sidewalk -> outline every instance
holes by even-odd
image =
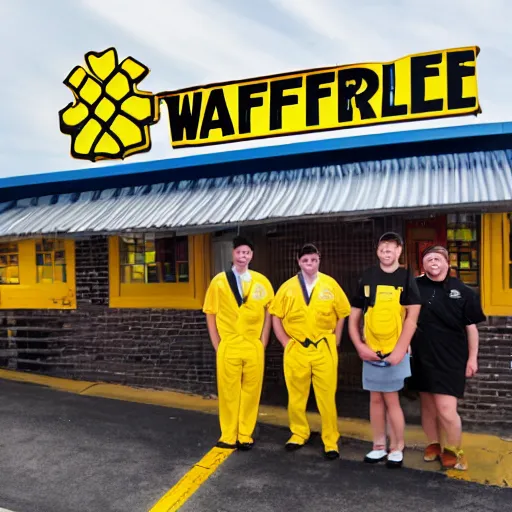
[[[81,395],[107,398],[162,406],[217,415],[217,400],[177,392],[135,388],[120,385],[63,379],[7,370],[0,370],[0,379],[27,382]],[[450,478],[503,487],[512,487],[512,441],[508,441],[497,436],[467,432],[464,436],[464,447],[470,463],[470,468],[468,472],[449,471],[445,474]],[[410,451],[405,463],[407,468],[435,472],[439,472],[439,465],[435,463],[424,463],[421,454],[425,441],[421,427],[409,426],[406,432],[406,444]],[[370,422],[356,419],[339,418],[339,428],[343,438],[365,441],[371,441]],[[261,405],[258,421],[263,424],[286,427],[288,423],[286,410],[283,408]],[[308,417],[313,431],[320,431],[320,416],[316,413],[309,413]]]

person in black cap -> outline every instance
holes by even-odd
[[[402,467],[403,460],[405,421],[399,398],[399,392],[404,386],[404,382],[411,374],[408,350],[421,306],[421,301],[417,285],[411,273],[398,265],[403,246],[402,236],[393,232],[388,232],[381,236],[378,242],[377,253],[379,265],[366,270],[360,280],[358,290],[352,301],[352,309],[349,321],[349,333],[353,343],[363,363],[363,389],[370,391],[370,417],[373,433],[373,448],[365,457],[365,462],[374,463],[385,460],[388,468]],[[386,434],[386,418],[389,425],[390,448],[388,453]],[[360,324],[364,315],[363,337],[361,336]]]
[[[350,313],[350,304],[345,294],[337,282],[331,277],[318,271],[320,260],[320,253],[314,245],[307,244],[298,252],[297,259],[300,270],[298,274],[287,281],[280,287],[270,309],[275,334],[284,348],[284,373],[289,397],[288,408],[291,436],[285,446],[287,451],[294,451],[304,446],[310,438],[310,429],[306,415],[306,407],[312,383],[322,423],[322,438],[325,458],[332,460],[339,458],[337,414],[335,398],[338,376],[338,354],[337,347],[340,341],[344,320]]]
[[[424,452],[424,460],[429,461],[440,459],[443,468],[465,470],[469,467],[462,448],[462,429],[461,420],[457,410],[457,399],[463,399],[466,379],[474,376],[478,369],[478,349],[479,337],[477,324],[486,320],[477,294],[458,279],[450,276],[449,253],[443,246],[432,246],[424,252],[422,258],[425,274],[416,279],[423,302],[416,332],[411,345],[413,357],[411,388],[420,392],[422,419],[422,425],[429,443]],[[442,447],[441,430],[446,435],[446,444]]]
[[[221,436],[216,446],[222,448],[238,448],[246,451],[252,448],[254,441],[252,436],[256,425],[264,371],[264,351],[269,339],[271,321],[268,307],[274,296],[272,285],[265,276],[248,268],[253,256],[254,245],[244,237],[238,236],[233,241],[232,268],[226,272],[221,272],[213,278],[206,294],[203,311],[207,316],[207,326],[213,346],[216,351],[219,404],[219,418],[221,430]]]

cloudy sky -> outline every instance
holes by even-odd
[[[84,53],[116,46],[120,57],[133,56],[151,68],[151,74],[141,83],[141,89],[156,92],[201,84],[318,67],[373,61],[391,61],[409,54],[478,44],[482,50],[477,62],[479,97],[483,112],[481,116],[409,123],[304,136],[281,138],[195,149],[172,150],[170,143],[166,113],[162,108],[162,119],[151,131],[153,146],[151,152],[129,158],[129,162],[179,157],[192,154],[298,141],[461,124],[512,121],[512,1],[501,0],[358,0],[270,0],[0,0],[0,58],[2,74],[0,101],[0,177],[101,166],[69,157],[69,137],[59,132],[58,111],[72,101],[71,92],[61,83],[73,67],[82,64]]]

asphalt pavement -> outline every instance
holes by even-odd
[[[3,434],[0,444],[0,507],[15,512],[146,512],[198,462],[213,446],[218,437],[218,420],[213,415],[158,406],[77,395],[30,384],[0,380],[0,429]],[[361,459],[368,447],[367,443],[345,440],[341,443],[342,460],[326,461],[321,455],[322,450],[319,438],[315,436],[310,444],[296,453],[286,453],[283,447],[289,433],[284,428],[262,425],[257,430],[257,443],[251,452],[234,452],[180,509],[186,511],[248,512],[257,511],[327,511],[366,512],[409,509],[418,512],[465,511],[512,511],[512,489],[487,487],[446,478],[443,474],[406,469],[394,470],[362,464]],[[420,457],[419,453],[408,452],[405,457]]]
[[[0,447],[0,507],[19,512],[145,512],[182,477],[217,441],[218,423],[215,416],[167,408],[100,398],[79,396],[34,385],[0,381],[0,430],[3,434]]]

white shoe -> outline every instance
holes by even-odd
[[[366,454],[366,455],[364,459],[364,462],[369,463],[377,463],[382,461],[385,460],[389,453],[385,450],[373,450]]]
[[[390,452],[388,456],[387,457],[386,467],[391,469],[398,468],[402,467],[403,463],[403,451],[395,450],[391,452]]]

